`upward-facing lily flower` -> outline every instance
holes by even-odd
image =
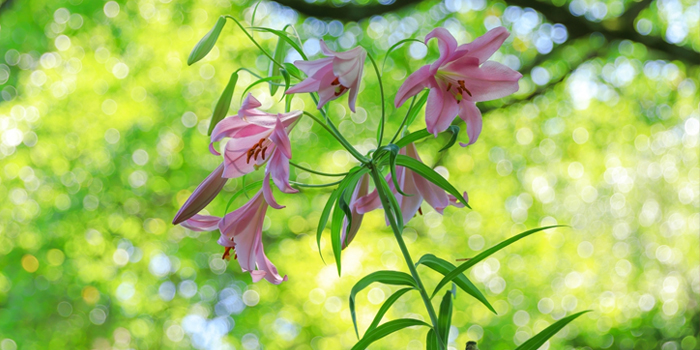
[[[176,225],[190,218],[199,212],[214,199],[224,186],[228,179],[223,177],[224,166],[221,164],[199,185],[180,209],[173,220],[173,224]]]
[[[482,115],[474,103],[501,98],[518,91],[518,81],[523,75],[502,64],[487,60],[502,44],[510,34],[504,27],[496,27],[470,43],[458,46],[455,38],[445,28],[436,28],[425,37],[425,44],[432,38],[437,38],[441,57],[432,64],[424,66],[410,75],[400,88],[395,97],[395,107],[399,107],[408,99],[426,88],[430,88],[426,108],[426,120],[427,130],[435,135],[447,129],[458,114],[466,122],[470,145],[477,140],[482,128]]]
[[[412,218],[418,213],[422,214],[421,205],[424,200],[434,208],[438,212],[442,214],[444,209],[449,205],[460,207],[465,206],[453,196],[446,193],[443,189],[422,177],[413,171],[405,167],[397,166],[396,173],[398,184],[402,191],[411,196],[402,196],[396,189],[391,178],[391,175],[387,175],[386,180],[396,197],[401,209],[404,223],[408,222]],[[376,188],[372,193],[358,200],[356,204],[356,210],[360,215],[378,208],[382,207]],[[400,150],[400,154],[407,155],[419,161],[421,161],[414,144],[412,143]],[[467,198],[466,191],[463,196]]]
[[[215,142],[227,137],[231,138],[225,145],[223,176],[227,178],[235,178],[252,172],[270,160],[268,168],[276,185],[284,192],[291,193],[296,191],[289,186],[289,160],[291,156],[291,148],[287,133],[291,131],[302,111],[294,111],[282,114],[269,114],[255,109],[260,106],[259,101],[249,94],[244,102],[239,115],[226,118],[217,124],[212,133],[211,142]],[[219,153],[210,145],[211,152],[219,156]]]
[[[369,175],[363,175],[353,191],[349,205],[352,214],[349,229],[348,231],[348,222],[347,218],[344,218],[342,228],[341,243],[342,241],[342,249],[344,249],[351,243],[358,231],[361,225],[363,219],[364,213],[358,213],[357,206],[358,200],[367,195],[369,182]]]
[[[367,53],[362,47],[357,47],[348,51],[342,52],[336,52],[329,49],[322,39],[320,45],[322,53],[328,57],[312,61],[297,60],[293,64],[307,75],[307,78],[293,87],[287,90],[286,94],[306,92],[318,92],[320,100],[318,104],[318,109],[320,109],[329,101],[337,98],[349,91],[348,103],[351,110],[355,113],[355,107],[359,85],[362,75],[364,63]]]
[[[268,179],[267,177],[262,189],[245,205],[221,218],[213,216],[196,215],[182,224],[183,226],[196,231],[209,231],[218,228],[221,233],[218,243],[226,248],[222,258],[229,260],[233,250],[234,259],[238,260],[243,272],[250,272],[254,283],[264,278],[275,285],[287,280],[287,276],[281,277],[276,267],[266,256],[264,252],[262,238],[262,228],[268,204],[274,208],[283,208],[272,200]]]

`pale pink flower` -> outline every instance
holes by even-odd
[[[320,45],[322,53],[328,57],[312,61],[297,60],[293,64],[307,75],[306,79],[287,90],[286,94],[306,92],[318,92],[319,96],[318,109],[321,109],[328,101],[336,99],[342,95],[349,91],[348,100],[349,107],[354,113],[359,86],[362,76],[364,63],[367,53],[364,48],[359,47],[343,52],[336,52],[329,49],[324,41],[320,40]]]
[[[268,205],[277,209],[282,208],[271,197],[271,190],[269,184],[269,178],[267,175],[262,189],[245,205],[221,218],[213,216],[195,215],[181,225],[196,231],[209,231],[218,228],[221,233],[218,243],[226,248],[222,258],[229,260],[233,249],[235,256],[244,272],[250,272],[254,283],[264,278],[275,285],[287,280],[287,276],[281,277],[276,267],[266,256],[264,252],[262,238],[262,228]]]
[[[212,133],[211,138],[212,144],[226,137],[230,138],[226,144],[224,151],[224,164],[223,177],[234,178],[253,172],[269,160],[267,171],[271,174],[273,180],[280,190],[287,193],[293,193],[298,191],[289,186],[289,160],[292,156],[288,134],[301,114],[300,110],[282,114],[269,114],[255,109],[261,105],[259,101],[249,94],[246,98],[237,116],[227,117],[217,124]],[[219,154],[210,144],[210,149],[215,155]]]
[[[173,220],[173,224],[176,225],[190,218],[199,212],[212,201],[225,185],[228,179],[223,177],[222,178],[224,167],[223,164],[217,167],[196,189],[180,209]]]
[[[482,128],[482,116],[474,102],[494,100],[512,94],[518,90],[518,81],[523,75],[502,64],[487,60],[502,44],[510,34],[504,27],[496,27],[470,43],[458,46],[455,38],[445,28],[436,28],[425,37],[425,44],[432,38],[437,38],[440,54],[439,59],[433,63],[422,67],[410,75],[399,89],[395,97],[395,104],[397,108],[410,98],[426,88],[430,89],[426,106],[426,120],[427,130],[435,135],[447,129],[458,114],[466,122],[470,145],[477,140]]]
[[[447,193],[443,189],[429,181],[413,171],[404,167],[397,166],[396,173],[398,184],[402,191],[411,196],[402,196],[396,189],[391,178],[391,174],[387,175],[386,180],[396,197],[402,212],[403,221],[407,222],[418,213],[422,214],[421,205],[424,200],[441,214],[448,205],[459,207],[465,206],[457,200],[455,197]],[[382,207],[376,188],[372,193],[358,200],[356,204],[356,209],[359,214],[363,214],[378,208]],[[414,144],[412,143],[400,150],[400,154],[407,155],[419,161],[421,161]],[[467,198],[466,191],[463,196]]]
[[[361,178],[353,191],[349,205],[352,214],[350,224],[350,228],[348,231],[348,222],[347,218],[344,218],[342,228],[341,243],[342,241],[342,249],[344,249],[351,243],[358,231],[361,225],[363,219],[364,213],[358,213],[357,206],[358,200],[367,195],[369,182],[369,176],[365,174]]]

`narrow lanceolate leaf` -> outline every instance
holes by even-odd
[[[449,335],[449,331],[450,327],[453,308],[453,298],[454,294],[450,291],[447,291],[441,303],[439,311],[438,320],[438,333],[440,334],[440,338],[444,341],[447,341]]]
[[[446,145],[442,147],[439,151],[440,152],[441,152],[450,148],[455,144],[460,131],[460,127],[456,125],[452,125],[447,129],[451,134],[451,136]]]
[[[355,302],[356,293],[357,294],[371,284],[376,282],[379,283],[391,285],[403,285],[417,288],[415,281],[409,274],[397,271],[376,271],[364,277],[354,285],[351,291],[349,299],[349,305],[352,319],[355,329],[356,334],[359,339],[359,334],[356,321]]]
[[[309,60],[303,51],[301,46],[289,37],[289,34],[284,31],[263,27],[252,27],[251,29],[258,31],[263,31],[271,33],[277,36],[288,44],[297,51],[304,60]],[[277,60],[278,63],[282,63],[281,60]]]
[[[338,276],[341,276],[341,258],[342,244],[341,239],[342,221],[345,214],[340,205],[340,198],[344,193],[345,189],[347,188],[347,184],[341,188],[343,184],[342,182],[337,189],[341,191],[340,194],[339,199],[336,203],[333,210],[331,226],[331,243],[332,249],[338,272]]]
[[[408,115],[406,123],[406,127],[410,126],[412,123],[416,118],[425,104],[427,100],[429,93],[429,91],[425,91],[421,96],[420,98],[415,104],[412,108],[409,115]],[[404,146],[399,146],[402,147]]]
[[[208,54],[215,44],[226,22],[226,16],[221,16],[217,21],[214,27],[197,43],[192,51],[189,56],[187,62],[188,65],[191,65],[205,57]]]
[[[467,201],[459,191],[441,175],[423,163],[411,157],[403,155],[397,155],[397,164],[409,168],[417,173],[424,178],[438,186],[454,196],[467,207],[469,207]]]
[[[440,350],[439,342],[438,341],[434,330],[430,329],[426,337],[426,350]]]
[[[379,178],[375,180],[375,185],[378,192],[380,196],[384,196],[388,199],[389,203],[388,207],[382,203],[386,212],[386,210],[390,210],[392,214],[389,218],[393,217],[400,232],[402,231],[404,225],[402,212],[399,204],[396,198],[387,183],[383,176],[379,176]]]
[[[380,150],[388,151],[389,155],[389,160],[391,177],[393,182],[394,186],[399,193],[404,196],[411,196],[411,195],[404,193],[399,184],[396,174],[396,157],[399,153],[399,147],[394,144],[389,144],[380,148]],[[375,154],[379,154],[376,151]]]
[[[478,288],[461,272],[453,281],[458,287],[481,302],[484,305],[495,314],[496,312],[492,305],[488,301]],[[423,265],[443,275],[446,275],[456,268],[452,263],[437,257],[431,254],[426,254],[420,258],[416,265]]]
[[[287,62],[283,64],[286,70],[290,75],[299,79],[302,77],[302,74],[300,70],[295,66],[291,63],[290,63]]]
[[[407,146],[409,144],[432,135],[433,134],[429,133],[426,129],[423,129],[416,131],[403,137],[395,143],[398,147],[402,148]]]
[[[276,45],[275,50],[273,54],[274,61],[278,62],[282,62],[286,53],[285,42],[283,38],[278,38],[278,41]],[[277,76],[281,76],[280,67],[279,65],[272,61],[271,61],[269,65],[268,76],[271,77]],[[277,91],[279,86],[277,84],[281,82],[281,79],[274,79],[276,80],[271,80],[272,84],[270,84],[270,94],[274,96]]]
[[[337,188],[332,191],[330,196],[322,212],[317,229],[317,244],[319,253],[324,261],[321,250],[321,245],[320,245],[322,234],[327,224],[331,211],[335,204],[338,198],[340,193]]]
[[[280,101],[289,95],[286,94],[286,91],[290,88],[291,82],[291,77],[289,73],[286,69],[280,69],[280,73],[283,77],[285,82],[284,94],[283,95],[280,99]]]
[[[211,135],[215,127],[226,115],[230,107],[231,102],[232,98],[238,78],[238,71],[231,74],[229,81],[218,101],[216,105],[211,119],[210,124],[208,131],[208,135]]]
[[[567,225],[553,225],[533,229],[523,232],[500,243],[479,254],[475,257],[467,261],[451,271],[440,281],[433,292],[433,296],[444,286],[468,269],[496,252],[519,240],[532,234],[541,231],[552,228],[561,227],[567,227]]]
[[[591,312],[591,310],[587,310],[566,317],[561,319],[548,327],[516,348],[515,350],[536,350],[540,348],[545,342],[553,336],[565,326],[572,321],[582,315],[588,312]]]
[[[409,286],[409,288],[400,289],[390,296],[384,303],[380,308],[376,314],[371,324],[368,328],[366,332],[370,332],[376,328],[383,317],[393,304],[402,296],[409,291],[416,289]]]
[[[397,320],[393,320],[381,325],[372,331],[367,333],[361,340],[356,343],[351,350],[365,350],[370,344],[390,334],[402,329],[413,326],[424,326],[431,327],[426,323],[416,319],[399,319]]]

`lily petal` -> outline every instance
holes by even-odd
[[[394,103],[396,108],[397,108],[404,104],[409,98],[414,96],[419,93],[429,85],[427,79],[431,76],[430,71],[430,66],[426,65],[412,73],[403,83],[396,94]]]
[[[467,126],[467,132],[469,139],[469,143],[467,144],[460,142],[460,144],[463,148],[476,142],[481,132],[482,128],[482,115],[475,103],[468,101],[462,101],[459,112],[460,118],[464,120]]]
[[[192,217],[181,223],[180,225],[193,231],[211,231],[216,230],[221,219],[220,217],[204,215],[197,214]]]
[[[436,28],[426,36],[424,41],[427,46],[429,40],[433,38],[438,38],[438,45],[440,53],[440,58],[436,61],[430,66],[430,70],[433,75],[441,65],[448,59],[452,56],[457,47],[457,43],[456,39],[451,35],[447,29],[443,28]]]
[[[490,30],[470,43],[460,46],[457,51],[467,51],[469,56],[478,58],[480,64],[484,63],[489,58],[497,51],[510,34],[505,27],[497,27]]]
[[[522,74],[502,64],[492,61],[488,61],[479,67],[473,66],[460,70],[459,74],[465,77],[464,83],[471,93],[471,96],[464,96],[465,99],[478,102],[483,101],[488,101],[501,98],[509,95],[518,91],[519,87],[518,81],[522,76]]]
[[[438,88],[432,88],[429,93],[426,105],[426,130],[436,136],[441,132],[447,129],[456,116],[459,108],[455,99],[449,92],[444,92]]]
[[[264,198],[268,205],[275,209],[281,209],[286,207],[277,203],[273,196],[272,190],[269,183],[270,181],[270,176],[269,171],[265,176],[263,182],[262,190],[263,192]]]

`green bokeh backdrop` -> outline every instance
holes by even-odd
[[[290,280],[279,286],[252,282],[235,261],[222,262],[216,233],[196,233],[170,224],[175,211],[221,159],[208,154],[206,133],[211,112],[232,71],[242,66],[266,74],[268,62],[230,21],[212,53],[190,68],[185,63],[190,50],[223,13],[250,21],[253,3],[222,0],[191,1],[137,0],[113,2],[71,0],[67,1],[14,1],[0,12],[0,280],[0,350],[17,349],[348,349],[356,342],[347,302],[350,287],[362,276],[379,269],[406,270],[396,243],[379,210],[367,215],[357,238],[343,254],[343,276],[338,278],[334,264],[324,265],[316,251],[315,228],[329,190],[303,189],[300,195],[278,195],[285,209],[268,211],[265,235],[266,254]],[[564,329],[545,346],[554,349],[586,348],[689,350],[698,348],[700,277],[698,244],[700,194],[698,66],[671,59],[632,41],[608,41],[598,34],[569,41],[537,12],[478,0],[427,2],[397,12],[349,24],[308,19],[274,3],[261,3],[255,23],[277,28],[295,23],[310,56],[318,57],[318,37],[342,51],[359,43],[381,60],[387,48],[404,37],[422,38],[436,25],[446,26],[463,44],[501,23],[514,33],[494,58],[515,68],[527,67],[551,45],[568,47],[524,74],[519,94],[481,107],[486,111],[482,136],[474,146],[438,152],[446,136],[417,144],[423,160],[468,194],[473,210],[448,208],[443,217],[424,205],[422,215],[411,220],[404,234],[414,257],[430,252],[451,261],[470,256],[524,229],[556,223],[573,226],[546,231],[509,247],[467,272],[499,312],[495,315],[463,293],[457,293],[450,349],[462,349],[467,340],[478,340],[481,350],[511,349],[565,315],[587,309],[593,310]],[[655,1],[634,21],[637,30],[697,51],[700,44],[696,1]],[[363,153],[372,149],[380,108],[376,78],[367,65],[356,113],[350,113],[343,97],[328,110],[339,128]],[[307,118],[291,134],[295,162],[328,172],[346,171],[355,163],[337,143]],[[427,54],[419,43],[397,49],[387,61],[384,83],[390,101],[406,75],[437,56],[433,43]],[[392,287],[374,286],[357,297],[360,328],[365,329]],[[424,329],[408,329],[374,344],[375,349],[423,349]],[[402,317],[426,318],[420,298],[409,293],[387,314],[387,319]],[[231,180],[207,211],[220,216],[230,196],[241,187],[241,179]],[[272,98],[266,85],[252,89],[267,111],[282,111],[281,92]],[[619,16],[630,3],[621,1],[583,2],[591,9],[600,4],[608,11],[595,20]],[[243,88],[255,80],[242,72],[231,110],[238,109]],[[301,182],[324,183],[329,179],[293,170],[292,177]],[[406,107],[390,112],[388,131],[394,133]],[[314,111],[310,98],[296,97],[292,108]],[[277,41],[269,35],[256,32],[255,37],[270,51]],[[441,277],[420,269],[430,287]],[[330,259],[330,244],[326,236],[322,252]],[[425,127],[420,117],[411,130]]]

